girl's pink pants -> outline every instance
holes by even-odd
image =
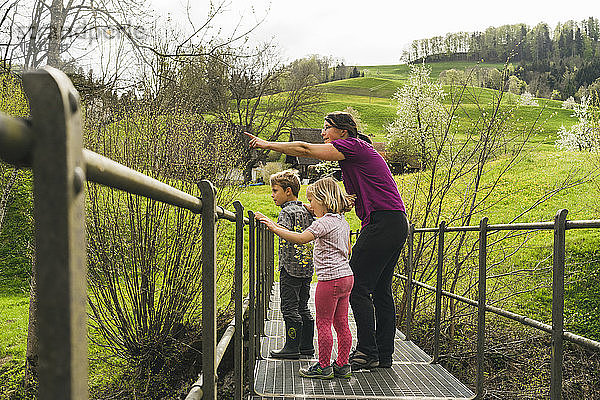
[[[332,324],[336,332],[338,341],[337,363],[340,367],[348,364],[350,351],[352,344],[352,337],[348,323],[348,317],[349,297],[353,286],[354,280],[353,275],[328,281],[318,281],[315,294],[316,316],[316,321],[318,337],[318,342],[319,364],[324,368],[330,365],[333,342],[333,337],[331,328]]]

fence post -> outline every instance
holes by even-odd
[[[86,280],[87,276],[85,226],[85,204],[84,200],[85,170],[82,149],[82,139],[79,95],[66,75],[54,68],[47,68],[24,74],[23,83],[30,104],[32,120],[32,129],[35,133],[33,151],[35,245],[36,257],[37,307],[39,343],[39,387],[38,394],[40,399],[88,399],[87,377],[88,373],[87,350]]]
[[[275,235],[269,230],[268,229],[267,233],[269,240],[269,277],[270,275],[269,284],[269,293],[272,294],[274,280],[275,270],[274,246],[274,237]],[[270,301],[270,296],[269,298],[269,303]]]
[[[409,224],[407,242],[408,240],[408,248],[407,263],[406,272],[407,276],[406,291],[406,325],[405,332],[406,340],[411,340],[412,309],[412,292],[413,286],[412,282],[413,276],[413,267],[414,235],[414,231],[415,227],[414,224]]]
[[[556,213],[554,224],[553,263],[552,326],[551,364],[551,376],[550,399],[555,400],[562,399],[562,381],[563,347],[564,315],[564,283],[565,261],[565,237],[567,209],[561,209]]]
[[[251,393],[254,393],[254,373],[256,354],[256,286],[255,263],[255,254],[256,250],[255,243],[255,216],[252,211],[248,211],[249,225],[249,253],[248,257],[249,265],[249,324],[248,322],[249,330],[248,366],[248,372],[249,384]]]
[[[235,264],[235,277],[234,282],[235,286],[234,290],[235,296],[235,325],[234,348],[234,372],[235,378],[234,399],[239,400],[243,399],[243,315],[242,311],[243,291],[242,292],[244,258],[243,254],[244,244],[244,208],[240,201],[234,201],[233,205],[235,209],[236,219]]]
[[[202,287],[202,359],[203,383],[202,390],[204,399],[217,400],[216,373],[216,288],[216,218],[215,189],[209,180],[202,180],[199,185],[202,198]]]
[[[258,316],[257,327],[258,329],[256,341],[257,349],[260,349],[260,338],[264,333],[265,309],[264,304],[265,298],[264,267],[264,252],[265,248],[264,243],[264,228],[263,224],[257,224],[257,274],[258,282],[257,280],[258,300]]]
[[[479,254],[478,299],[478,317],[477,340],[477,367],[476,398],[479,400],[483,399],[484,391],[484,356],[485,334],[486,279],[487,239],[487,235],[488,217],[483,217],[480,222],[479,237]]]
[[[438,243],[437,275],[436,287],[435,308],[434,337],[434,352],[433,363],[437,363],[439,360],[440,343],[441,315],[442,291],[443,264],[444,242],[445,221],[441,221],[439,228]]]

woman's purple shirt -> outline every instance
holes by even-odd
[[[368,143],[359,139],[350,137],[345,139],[339,139],[331,142],[334,147],[344,155],[345,159],[338,162],[342,171],[342,178],[347,193],[356,195],[355,208],[356,213],[362,223],[363,227],[369,223],[371,212],[382,210],[399,210],[405,212],[405,207],[389,168],[379,153]]]

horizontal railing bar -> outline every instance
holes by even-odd
[[[225,352],[235,332],[235,316],[228,326],[221,339],[217,345],[216,350],[216,367],[218,368]],[[249,297],[246,297],[243,303],[242,310],[242,315],[246,314],[249,304]]]
[[[568,221],[567,219],[566,224],[566,229],[575,229],[596,228],[600,228],[600,220],[582,220]]]
[[[87,149],[83,149],[84,158],[86,165],[86,175],[88,180],[111,187],[122,190],[186,209],[199,214],[202,210],[202,201],[198,198],[132,169],[101,155]],[[227,210],[220,206],[217,206],[217,217],[231,221],[235,221],[235,214]],[[246,217],[244,223],[249,223]]]
[[[504,224],[488,225],[488,231],[513,230],[538,230],[542,229],[549,230],[554,230],[554,222],[538,222],[534,223],[526,223]],[[600,228],[600,220],[578,220],[576,221],[566,221],[566,229]],[[444,229],[445,232],[475,231],[479,231],[479,226],[465,226],[451,227],[451,226]],[[439,232],[439,228],[435,227],[431,227],[427,228],[415,228],[414,232],[423,233],[435,233]]]
[[[33,133],[27,120],[12,117],[0,112],[0,158],[6,162],[16,166],[31,166],[31,156],[33,145]]]
[[[199,214],[202,210],[202,201],[198,198],[123,165],[116,162],[106,157],[84,148],[83,152],[86,165],[86,177],[90,181],[125,191],[184,208]]]
[[[221,360],[235,333],[235,316],[230,323],[216,347],[216,359],[215,370],[219,367]],[[198,380],[193,384],[185,400],[197,400],[202,399],[203,372],[200,372],[198,376]],[[249,306],[249,297],[246,297],[243,304],[242,311],[242,315],[245,315]]]
[[[554,229],[554,222],[539,222],[535,223],[526,223],[504,224],[488,225],[488,231],[513,230],[521,230],[544,229]],[[444,228],[445,233],[446,232],[475,231],[479,231],[479,226],[460,226],[456,227],[448,226]],[[435,227],[435,228],[428,227],[430,228],[415,228],[415,232],[421,233],[425,233],[429,232],[434,233],[439,232],[439,228]]]
[[[544,331],[548,333],[552,333],[552,326],[545,324],[541,322],[497,307],[492,306],[485,304],[485,310],[531,327]],[[595,350],[600,350],[600,342],[566,331],[563,331],[563,338],[570,341]],[[478,302],[474,300],[449,292],[442,290],[442,295],[449,297],[476,307],[478,306]],[[435,292],[437,288],[415,280],[412,280],[413,284],[433,292]],[[404,275],[398,274],[393,275],[406,281],[408,278]]]

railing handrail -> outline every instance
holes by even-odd
[[[522,230],[550,230],[554,229],[554,222],[546,222],[518,223],[488,225],[487,231]],[[600,228],[600,220],[574,220],[566,222],[566,229],[579,229]],[[447,232],[475,232],[480,230],[480,226],[445,226],[444,231]],[[439,232],[439,227],[414,228],[414,233],[435,233]]]
[[[502,316],[520,323],[548,333],[552,333],[552,326],[531,318],[496,307],[486,304],[484,304],[486,311]],[[567,331],[563,331],[563,337],[570,341],[590,348],[591,349],[600,351],[600,342]],[[442,290],[442,295],[470,305],[475,307],[479,307],[479,302],[475,300],[450,292]],[[433,292],[437,291],[435,287],[413,279],[412,282],[415,285]],[[395,277],[407,281],[409,278],[404,275],[400,274],[394,274]]]

